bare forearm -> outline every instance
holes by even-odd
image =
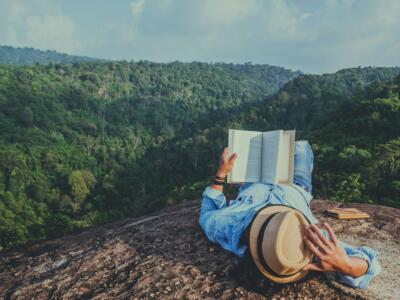
[[[367,272],[368,268],[368,263],[363,259],[356,257],[349,257],[348,262],[343,268],[341,271],[346,275],[348,275],[355,278],[359,277],[363,275]]]
[[[212,184],[211,183],[210,187],[218,191],[224,192],[223,191],[223,186]]]

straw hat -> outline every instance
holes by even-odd
[[[272,281],[280,283],[286,283],[295,281],[304,277],[308,272],[301,269],[310,262],[312,258],[312,254],[303,242],[303,225],[311,224],[302,213],[293,208],[281,205],[272,205],[264,208],[259,211],[251,224],[249,242],[251,255],[257,267],[262,274]]]

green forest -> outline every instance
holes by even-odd
[[[44,51],[32,48],[24,47],[0,46],[0,64],[17,65],[33,65],[37,64],[58,63],[69,64],[83,62],[90,62],[101,61],[101,60],[89,57],[71,55],[51,50]]]
[[[16,66],[11,62],[0,66],[0,251],[32,241],[59,236],[77,229],[130,216],[139,216],[167,205],[198,198],[215,171],[220,151],[227,143],[228,128],[238,128],[258,130],[296,129],[297,139],[309,139],[315,154],[314,197],[345,202],[367,202],[400,207],[400,68],[361,68],[345,69],[333,74],[308,75],[269,65],[207,63],[154,63],[145,61],[131,62],[76,61],[69,63],[54,63]]]

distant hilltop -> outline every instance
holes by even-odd
[[[83,62],[95,62],[106,61],[100,59],[83,56],[77,56],[59,52],[51,50],[45,50],[45,51],[27,47],[0,46],[0,64],[21,65],[45,64],[52,63],[58,63],[69,64]]]

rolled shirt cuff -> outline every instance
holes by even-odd
[[[339,273],[339,280],[343,283],[354,287],[363,289],[367,287],[370,282],[374,277],[380,273],[381,267],[377,259],[378,253],[374,250],[367,246],[363,246],[353,249],[349,250],[351,251],[346,251],[350,257],[357,257],[366,260],[368,264],[368,268],[366,273],[361,276],[356,278],[346,275]]]
[[[222,208],[226,203],[226,199],[224,194],[220,191],[214,189],[209,186],[204,190],[202,197],[207,197],[213,200],[215,200],[214,201],[218,208]]]

